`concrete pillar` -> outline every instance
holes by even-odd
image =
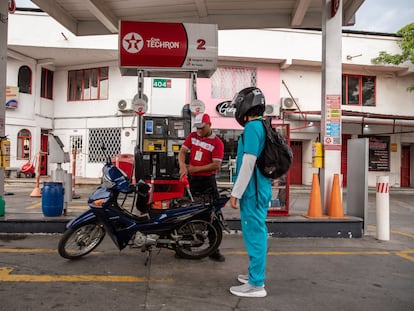
[[[324,167],[321,171],[321,182],[322,204],[327,211],[331,192],[331,188],[334,174],[340,174],[341,160],[341,121],[342,61],[342,5],[343,1],[339,1],[339,5],[333,13],[332,6],[337,1],[323,0],[324,8],[322,12],[322,73],[321,120],[321,141],[324,147]]]
[[[0,136],[5,136],[5,108],[6,98],[5,94],[7,73],[6,75],[7,67],[7,50],[8,18],[8,1],[0,1],[0,91]],[[4,194],[4,168],[0,168],[0,195],[3,196]]]

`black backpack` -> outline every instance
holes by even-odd
[[[264,127],[266,132],[266,140],[264,148],[261,154],[257,159],[257,165],[261,173],[265,176],[274,179],[276,179],[284,175],[289,169],[291,165],[293,159],[293,155],[292,151],[290,147],[286,142],[284,138],[281,133],[272,127],[271,122],[272,118],[268,117],[262,121]]]

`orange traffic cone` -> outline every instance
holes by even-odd
[[[41,197],[40,182],[40,166],[41,154],[39,151],[37,158],[37,165],[36,182],[35,187],[32,192],[31,191],[30,197]]]
[[[311,195],[309,200],[308,213],[305,217],[312,218],[322,218],[327,216],[323,216],[322,211],[321,197],[320,188],[318,177],[318,174],[314,173],[313,176],[312,186],[311,191]]]
[[[38,174],[36,178],[36,182],[35,187],[32,192],[31,191],[30,197],[41,197],[40,182],[40,175]]]
[[[334,177],[332,187],[331,198],[328,212],[328,216],[332,218],[345,218],[343,212],[341,194],[339,180],[339,174],[334,174]]]

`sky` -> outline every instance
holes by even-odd
[[[363,31],[389,33],[395,33],[404,26],[410,23],[414,23],[414,0],[365,0],[356,15],[356,22],[354,26],[350,27],[344,27],[344,29]],[[29,0],[16,0],[17,7],[37,7]]]
[[[344,29],[373,32],[394,33],[406,25],[414,22],[414,0],[365,0],[361,7],[359,9],[356,14],[356,22],[354,26],[350,27],[344,27]]]

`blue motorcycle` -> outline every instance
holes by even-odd
[[[223,230],[227,230],[221,210],[230,198],[222,193],[217,199],[207,195],[193,197],[188,189],[189,195],[168,200],[169,209],[155,209],[151,200],[155,186],[141,179],[135,184],[131,183],[124,172],[112,164],[109,158],[103,169],[102,183],[92,194],[88,200],[89,209],[67,224],[67,229],[63,234],[58,245],[58,251],[61,256],[68,259],[77,259],[93,251],[102,241],[107,233],[120,251],[127,246],[141,249],[144,253],[146,250],[149,258],[152,248],[165,248],[174,250],[179,257],[189,259],[200,259],[208,256],[217,250],[222,240]],[[121,200],[121,195],[128,196],[133,196],[133,204],[140,212],[134,212],[130,207],[129,211],[117,202]]]

